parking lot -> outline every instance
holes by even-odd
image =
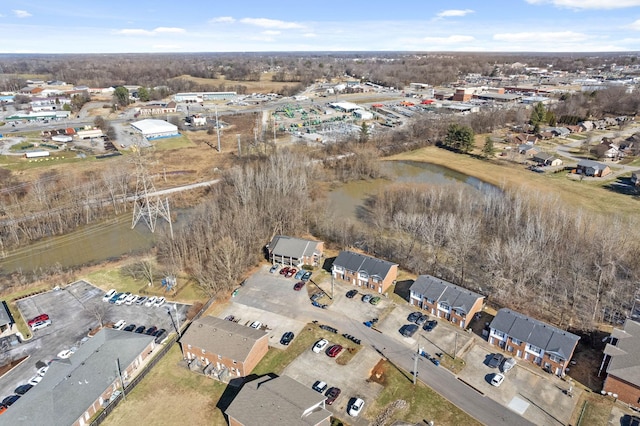
[[[63,288],[36,295],[16,302],[21,314],[27,320],[43,313],[48,314],[52,322],[50,326],[33,332],[32,338],[3,354],[5,361],[26,356],[30,357],[4,376],[0,384],[0,397],[12,394],[17,386],[27,382],[37,372],[36,363],[39,361],[47,363],[62,351],[79,346],[91,330],[99,326],[98,316],[102,317],[105,324],[123,320],[130,324],[142,325],[149,327],[165,328],[168,332],[173,332],[176,315],[183,324],[189,305],[167,303],[160,307],[151,307],[132,305],[116,305],[103,302],[104,291],[85,281],[79,281]],[[171,318],[167,312],[171,311]]]

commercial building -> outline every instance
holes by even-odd
[[[237,97],[237,92],[188,92],[186,93],[178,93],[174,95],[174,102],[194,102],[199,103],[207,101],[224,100],[231,100]]]
[[[134,129],[142,134],[148,140],[179,136],[178,127],[164,120],[150,119],[146,119],[131,123],[131,125]]]

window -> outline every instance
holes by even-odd
[[[556,363],[564,363],[564,359],[563,359],[560,357],[555,355],[551,355],[551,353],[549,356],[550,360]]]
[[[519,340],[512,337],[511,338],[511,342],[515,345],[521,345],[522,343],[523,342]]]
[[[492,330],[492,334],[497,337],[502,338],[504,338],[506,334],[498,330],[493,329],[495,330]]]
[[[542,351],[541,349],[533,345],[529,344],[527,348],[530,351],[536,354],[540,354]]]
[[[443,302],[442,302],[439,304],[440,308],[441,308],[445,310],[449,310],[450,309],[450,305],[447,304],[449,303]]]

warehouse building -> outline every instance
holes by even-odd
[[[178,127],[163,120],[151,119],[145,119],[132,123],[131,125],[134,129],[142,134],[145,138],[149,140],[179,136]]]

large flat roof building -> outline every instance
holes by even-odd
[[[142,120],[131,123],[131,125],[135,130],[139,132],[147,139],[157,139],[179,136],[178,127],[164,120],[150,119],[144,119]]]

